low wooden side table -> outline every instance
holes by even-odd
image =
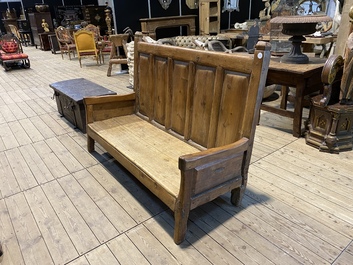
[[[43,32],[45,33],[40,33],[38,34],[40,42],[40,49],[44,51],[49,51],[50,49],[49,35],[56,34],[53,32]]]
[[[285,97],[282,101],[281,106],[277,107],[269,106],[264,103],[261,105],[261,109],[267,111],[283,116],[293,118],[293,136],[298,137],[302,136],[304,131],[302,127],[302,118],[304,103],[304,97],[318,91],[322,90],[323,86],[321,80],[321,73],[326,59],[316,58],[310,58],[309,64],[295,64],[281,63],[279,58],[272,58],[270,62],[267,78],[266,85],[278,84],[287,87],[296,87],[296,92],[294,98],[294,111],[287,110],[286,102],[288,96],[287,92],[281,97]]]
[[[58,43],[57,38],[55,34],[49,34],[48,36],[50,47],[51,52],[54,54],[56,54],[57,51],[60,51],[60,48]]]
[[[84,134],[86,131],[86,124],[85,109],[83,101],[83,97],[94,96],[111,95],[115,95],[116,92],[109,90],[104,87],[83,78],[77,78],[79,79],[74,79],[62,81],[50,84],[50,86],[54,91],[54,95],[57,104],[58,112],[70,122],[76,126],[74,127],[80,129]]]

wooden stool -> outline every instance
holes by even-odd
[[[131,35],[128,34],[117,34],[113,35],[110,35],[109,38],[112,44],[111,46],[111,50],[109,64],[107,72],[107,76],[111,76],[112,66],[113,64],[117,64],[121,65],[122,64],[126,64],[127,66],[127,59],[126,54],[127,56],[127,51],[126,44]],[[125,55],[120,55],[120,48],[123,48]]]

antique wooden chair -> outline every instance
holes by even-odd
[[[96,43],[93,32],[84,30],[79,30],[78,32],[74,33],[74,38],[76,46],[76,49],[80,65],[80,67],[82,67],[81,58],[89,56],[89,57],[94,56],[96,60],[96,61],[98,65],[98,60],[99,60],[101,64],[101,58],[99,49],[97,49],[96,44]]]
[[[30,61],[27,54],[23,53],[23,51],[21,43],[17,37],[12,34],[4,34],[0,39],[0,62],[6,71],[10,70],[12,67],[19,66],[25,68],[30,68]]]
[[[119,64],[119,65],[128,63],[126,55],[127,55],[127,49],[126,44],[130,36],[129,34],[117,34],[113,35],[110,35],[111,46],[111,50],[110,55],[109,64],[107,72],[107,76],[111,76],[112,66],[114,64]],[[120,50],[121,46],[123,48],[125,55],[120,55]]]
[[[61,52],[62,58],[64,58],[63,55],[64,53],[68,53],[70,61],[71,59],[71,53],[75,56],[76,45],[75,44],[69,29],[66,28],[62,26],[59,26],[56,30],[55,28],[55,32]]]
[[[99,26],[96,26],[92,24],[89,24],[82,29],[85,30],[93,32],[95,41],[96,41],[96,47],[100,50],[100,54],[102,62],[103,64],[104,62],[104,55],[109,55],[111,51],[111,45],[110,41],[105,41],[103,37],[101,35]]]
[[[89,24],[86,26],[81,30],[85,30],[88,31],[93,32],[95,41],[97,42],[103,39],[100,33],[100,29],[99,27],[92,24]]]

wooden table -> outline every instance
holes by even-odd
[[[266,84],[267,85],[277,84],[283,86],[282,92],[282,102],[279,108],[267,105],[263,103],[260,109],[288,117],[293,118],[293,136],[298,137],[302,135],[303,131],[301,126],[304,103],[304,97],[312,93],[324,89],[321,80],[321,73],[326,59],[316,58],[310,58],[309,64],[294,64],[280,63],[280,58],[271,58]],[[288,87],[296,87],[296,93],[294,98],[293,96],[294,104],[294,111],[287,110]]]
[[[140,19],[142,33],[149,36],[154,39],[156,38],[156,29],[159,28],[165,28],[181,26],[186,26],[187,28],[187,35],[195,35],[196,28],[195,23],[196,15],[185,15],[183,16],[176,16],[162,17],[148,18],[144,18]]]

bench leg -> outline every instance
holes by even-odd
[[[112,63],[109,62],[109,64],[107,72],[107,76],[111,76],[112,67]]]
[[[93,152],[94,150],[94,139],[93,139],[87,135],[87,148],[89,152]]]
[[[231,192],[231,203],[236,206],[240,206],[241,201],[245,192],[246,186],[247,185],[242,185],[241,187],[234,189]]]
[[[178,245],[184,241],[186,235],[188,218],[189,216],[190,208],[188,207],[179,207],[175,210],[174,217],[175,221],[174,234],[174,240],[175,244],[179,244]]]

